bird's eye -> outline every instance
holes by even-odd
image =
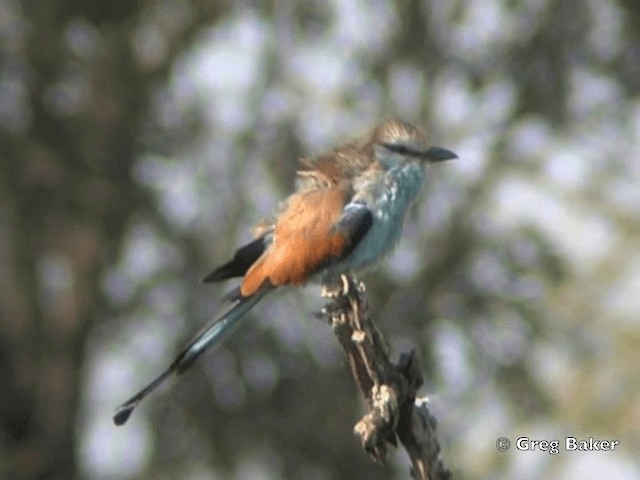
[[[390,151],[403,155],[412,154],[411,150],[404,145],[398,144],[393,144],[387,143],[383,145]]]

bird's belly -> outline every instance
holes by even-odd
[[[353,251],[346,260],[346,270],[357,272],[373,266],[383,260],[393,249],[398,243],[402,229],[402,216],[377,215],[370,230]]]
[[[343,274],[358,274],[376,266],[379,263],[390,253],[397,244],[402,230],[402,219],[403,215],[393,216],[379,213],[374,215],[374,220],[370,229],[353,251],[345,258],[327,267],[319,278],[320,282],[325,283],[334,279]]]
[[[424,180],[424,172],[420,164],[413,164],[388,172],[386,181],[382,185],[376,184],[360,186],[360,190],[365,193],[354,196],[354,201],[361,202],[369,207],[373,216],[373,224],[351,253],[344,258],[327,266],[320,276],[321,282],[331,281],[342,274],[359,274],[377,265],[390,253],[397,244],[401,235],[405,216],[409,207],[414,201],[420,191]]]

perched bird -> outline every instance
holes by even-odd
[[[116,409],[113,418],[116,425],[124,424],[138,403],[173,373],[182,373],[207,349],[221,343],[251,308],[276,288],[287,285],[301,285],[312,280],[324,284],[334,282],[343,274],[357,274],[379,263],[398,243],[406,213],[424,185],[426,163],[458,158],[453,152],[439,147],[429,146],[426,137],[418,128],[400,120],[388,120],[365,136],[320,156],[300,160],[306,169],[299,172],[297,190],[283,202],[276,216],[259,228],[255,239],[237,250],[232,260],[216,269],[204,278],[203,282],[217,282],[235,277],[242,277],[240,284],[226,296],[231,306],[198,333],[168,368],[140,392]]]

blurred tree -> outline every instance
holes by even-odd
[[[188,46],[196,30],[212,22],[221,9],[210,2],[163,3],[99,2],[25,2],[3,1],[0,6],[2,21],[2,62],[0,73],[2,162],[1,167],[1,261],[0,369],[3,386],[0,405],[1,431],[0,476],[7,479],[77,477],[77,421],[87,336],[96,321],[105,315],[105,299],[99,283],[105,268],[119,255],[125,231],[132,217],[146,202],[144,193],[131,174],[138,150],[149,148],[141,142],[141,133],[152,109],[155,89],[163,82],[177,54]]]
[[[321,151],[393,114],[428,127],[437,143],[454,149],[462,159],[455,165],[430,169],[429,191],[417,206],[400,249],[386,267],[367,278],[371,303],[394,351],[420,349],[447,462],[457,478],[632,478],[639,473],[631,452],[638,451],[638,323],[640,131],[639,12],[635,1],[485,0],[386,2],[227,2],[162,0],[158,2],[0,1],[0,374],[0,478],[393,478],[406,478],[407,459],[401,457],[382,468],[369,462],[350,432],[361,407],[328,327],[310,318],[319,305],[315,288],[261,305],[253,323],[138,412],[124,430],[110,425],[111,409],[168,362],[179,345],[219,308],[220,292],[197,285],[197,278],[229,255],[248,227],[270,212],[294,180],[295,158]],[[495,451],[496,437],[524,434],[549,438],[579,435],[619,438],[626,449],[606,457],[549,457],[524,467],[521,455]]]

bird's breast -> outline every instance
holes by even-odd
[[[356,273],[374,266],[386,257],[397,244],[400,238],[406,213],[420,192],[424,183],[424,172],[420,164],[412,163],[399,168],[393,169],[375,178],[365,178],[360,184],[356,183],[355,193],[352,202],[365,204],[372,212],[373,220],[371,228],[356,247],[351,254],[336,266],[340,273],[351,271]]]

